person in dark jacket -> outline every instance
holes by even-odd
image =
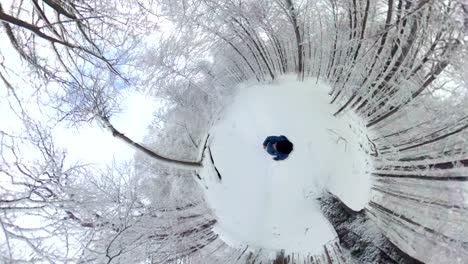
[[[273,159],[277,161],[286,159],[289,155],[293,149],[293,144],[283,135],[279,136],[268,136],[263,143],[264,148],[270,155],[275,156]]]

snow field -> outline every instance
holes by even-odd
[[[325,188],[338,196],[353,210],[361,210],[368,201],[370,186],[366,156],[359,143],[364,143],[359,124],[356,118],[348,114],[341,117],[333,117],[334,109],[329,103],[329,88],[327,84],[310,80],[299,82],[292,76],[287,76],[271,84],[240,88],[238,95],[212,130],[211,135],[210,150],[216,167],[223,179],[220,181],[210,159],[205,159],[204,169],[200,172],[206,191],[206,197],[218,218],[217,230],[226,243],[239,247],[248,245],[252,248],[260,248],[274,251],[280,249],[290,252],[305,254],[321,253],[324,244],[336,238],[336,233],[330,224],[320,211],[316,199]],[[262,147],[263,140],[270,135],[286,135],[294,145],[294,150],[285,161],[274,161]]]

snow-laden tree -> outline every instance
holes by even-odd
[[[239,85],[270,82],[285,74],[295,73],[300,81],[310,77],[331,84],[330,103],[336,108],[335,117],[355,112],[365,123],[366,142],[362,146],[372,162],[371,199],[364,210],[340,223],[340,229],[360,233],[363,227],[380,227],[374,247],[367,245],[372,239],[366,238],[366,249],[381,247],[385,235],[385,245],[397,246],[403,253],[391,259],[415,260],[431,263],[463,263],[468,256],[467,165],[468,112],[467,45],[468,6],[464,1],[406,0],[369,1],[363,0],[294,1],[290,0],[250,0],[116,1],[31,1],[2,2],[0,9],[3,40],[1,55],[2,104],[10,115],[6,126],[1,127],[1,194],[2,259],[8,263],[25,261],[41,263],[71,262],[113,263],[250,263],[274,260],[278,263],[300,261],[312,263],[351,263],[356,256],[345,240],[325,245],[322,254],[300,260],[279,250],[274,257],[262,251],[229,247],[213,229],[217,220],[203,196],[203,182],[198,172],[202,159],[215,166],[208,147],[210,128]],[[83,164],[76,165],[65,161],[65,153],[54,147],[53,127],[65,124],[79,128],[82,123],[98,121],[117,136],[147,155],[135,155],[135,164],[116,165],[106,170]],[[119,110],[120,92],[125,89],[142,91],[163,100],[165,105],[159,112],[144,143],[136,142],[112,125],[112,117]],[[341,210],[334,202],[328,211]],[[360,256],[359,260],[377,260]],[[13,122],[17,129],[7,128]]]

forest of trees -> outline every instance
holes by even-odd
[[[274,259],[261,251],[232,248],[225,244],[213,230],[217,220],[203,197],[203,187],[198,176],[211,127],[239,84],[272,81],[285,74],[296,74],[299,81],[310,77],[331,84],[330,101],[336,108],[335,117],[351,111],[363,119],[367,128],[370,148],[366,149],[373,162],[371,199],[365,209],[353,218],[366,218],[352,224],[371,221],[390,242],[410,259],[428,263],[464,263],[468,257],[468,86],[468,4],[462,0],[320,0],[156,0],[152,1],[10,0],[0,2],[1,37],[0,52],[0,157],[0,263],[265,263]],[[133,162],[113,165],[105,168],[69,159],[67,153],[55,143],[55,129],[60,126],[79,128],[89,123],[97,123],[138,151]],[[135,90],[164,100],[168,105],[162,112],[155,112],[155,121],[143,143],[137,142],[115,127],[111,120],[120,110],[121,90]],[[275,262],[350,263],[356,258],[347,247],[337,242],[325,245],[321,255],[300,259],[279,254]]]

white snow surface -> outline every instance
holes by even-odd
[[[219,180],[210,159],[206,157],[204,169],[201,171],[202,183],[206,188],[206,198],[216,214],[218,222],[216,229],[227,244],[238,247],[260,248],[274,251],[279,249],[304,254],[320,253],[323,249],[323,245],[337,237],[332,226],[320,211],[316,198],[326,189],[338,196],[353,210],[361,210],[369,200],[370,182],[367,167],[366,154],[360,146],[363,137],[357,118],[349,114],[339,117],[333,117],[335,108],[329,104],[330,98],[328,94],[330,87],[325,83],[308,80],[299,83],[294,76],[288,76],[269,84],[241,87],[237,96],[211,131],[210,147],[215,166],[223,177]],[[276,161],[263,149],[262,144],[265,138],[271,135],[285,135],[294,145],[294,150],[285,161]]]

